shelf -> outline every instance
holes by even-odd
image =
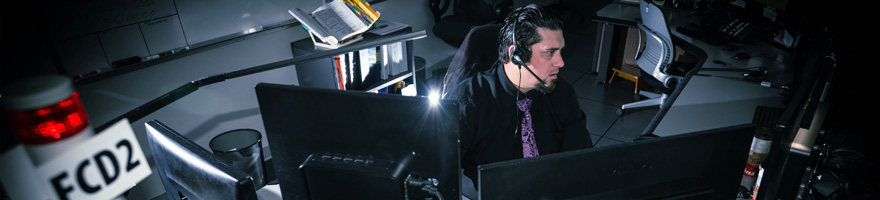
[[[399,82],[404,81],[416,86],[424,80],[424,76],[419,76],[419,72],[423,72],[424,64],[418,65],[415,61],[413,53],[412,41],[401,41],[400,49],[404,60],[400,62],[406,64],[406,70],[398,69],[396,74],[389,74],[375,82],[370,81],[369,86],[361,85],[354,90],[360,91],[375,92]],[[329,89],[339,89],[339,83],[334,65],[334,61],[330,55],[327,59],[321,59],[299,64],[296,68],[300,86]],[[307,38],[290,43],[292,51],[294,57],[303,56],[320,52],[330,51],[327,50],[316,49],[310,38]],[[412,27],[405,28],[385,35],[379,35],[368,32],[362,35],[364,39],[357,43],[369,42],[412,32]],[[365,48],[362,47],[355,48],[345,46],[334,50],[345,52],[357,52]],[[390,66],[382,66],[389,67],[388,70],[392,70]],[[352,76],[358,76],[358,74],[352,74]],[[414,79],[411,81],[407,80],[410,78]]]
[[[365,91],[370,92],[375,92],[381,89],[386,87],[404,80],[405,79],[413,76],[413,72],[412,71],[408,71],[388,78],[383,80],[382,82],[377,83],[370,86],[365,89]]]

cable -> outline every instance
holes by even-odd
[[[437,185],[439,185],[439,181],[435,178],[429,178],[425,179],[419,178],[413,178],[411,173],[404,181],[405,199],[409,199],[409,195],[408,186],[411,186],[416,188],[420,188],[420,190],[424,191],[431,195],[436,197],[438,200],[442,200],[444,199],[442,195],[437,188]]]
[[[442,200],[444,199],[443,197],[437,189],[438,188],[427,185],[424,185],[421,189],[423,191],[425,191],[434,196],[438,198],[438,200]]]
[[[760,66],[751,67],[741,68],[735,68],[728,65],[728,63],[720,60],[713,60],[712,62],[716,64],[720,65],[727,69],[740,70],[747,70],[758,69],[762,67]],[[712,69],[710,68],[702,68],[705,69]]]
[[[514,111],[515,115],[516,115],[514,124],[518,123],[521,120],[519,119],[520,117],[517,102],[520,100],[519,97],[520,92],[521,88],[521,83],[522,75],[521,77],[522,72],[523,71],[519,70],[519,77],[518,79],[516,95],[514,105]],[[520,127],[513,126],[515,127],[514,134],[515,139],[519,134],[519,130],[522,128]]]

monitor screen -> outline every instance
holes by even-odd
[[[478,194],[480,200],[491,199],[735,199],[737,194],[754,132],[754,125],[742,125],[717,129],[606,146],[528,158],[481,165],[478,168]]]
[[[210,152],[163,124],[156,119],[145,123],[148,141],[155,165],[161,180],[165,188],[167,199],[257,199],[256,189],[252,178],[244,172],[228,165]]]
[[[435,104],[425,98],[354,91],[333,90],[264,83],[259,83],[255,89],[279,185],[284,199],[396,199],[428,197],[438,199],[460,197],[460,175],[458,115],[458,107],[452,102],[441,100]]]

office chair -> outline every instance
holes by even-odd
[[[513,0],[507,0],[429,0],[429,7],[434,17],[435,23],[433,26],[433,33],[439,38],[449,45],[456,47],[460,47],[464,39],[469,32],[471,28],[487,24],[500,23],[513,9]],[[450,8],[454,9],[452,15],[443,16],[443,14]]]
[[[482,71],[490,70],[498,60],[498,37],[503,24],[489,24],[475,27],[468,32],[449,65],[444,80],[442,97],[445,97],[448,93],[453,91],[462,81]],[[478,198],[472,180],[462,174],[462,195],[472,199]]]
[[[642,22],[637,24],[638,28],[647,36],[643,39],[639,33],[639,44],[645,43],[644,49],[636,54],[636,63],[641,70],[641,76],[646,84],[660,90],[660,94],[653,93],[643,90],[638,93],[650,98],[648,99],[639,101],[623,105],[617,112],[618,115],[623,115],[625,111],[630,109],[659,106],[663,106],[669,94],[673,91],[685,74],[692,66],[684,63],[674,61],[675,46],[674,47],[669,29],[663,13],[660,8],[653,4],[642,0],[640,3],[640,10]]]
[[[489,24],[476,27],[470,30],[464,39],[460,47],[454,56],[448,67],[447,72],[444,78],[444,83],[442,95],[445,97],[447,93],[452,91],[461,81],[478,73],[492,68],[493,64],[498,60],[498,37],[502,24]]]

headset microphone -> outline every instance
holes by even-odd
[[[531,70],[526,66],[527,71],[531,74],[545,87],[550,87],[547,83],[540,78]],[[520,59],[518,62],[513,62],[516,64],[521,68],[523,68],[524,65]]]

